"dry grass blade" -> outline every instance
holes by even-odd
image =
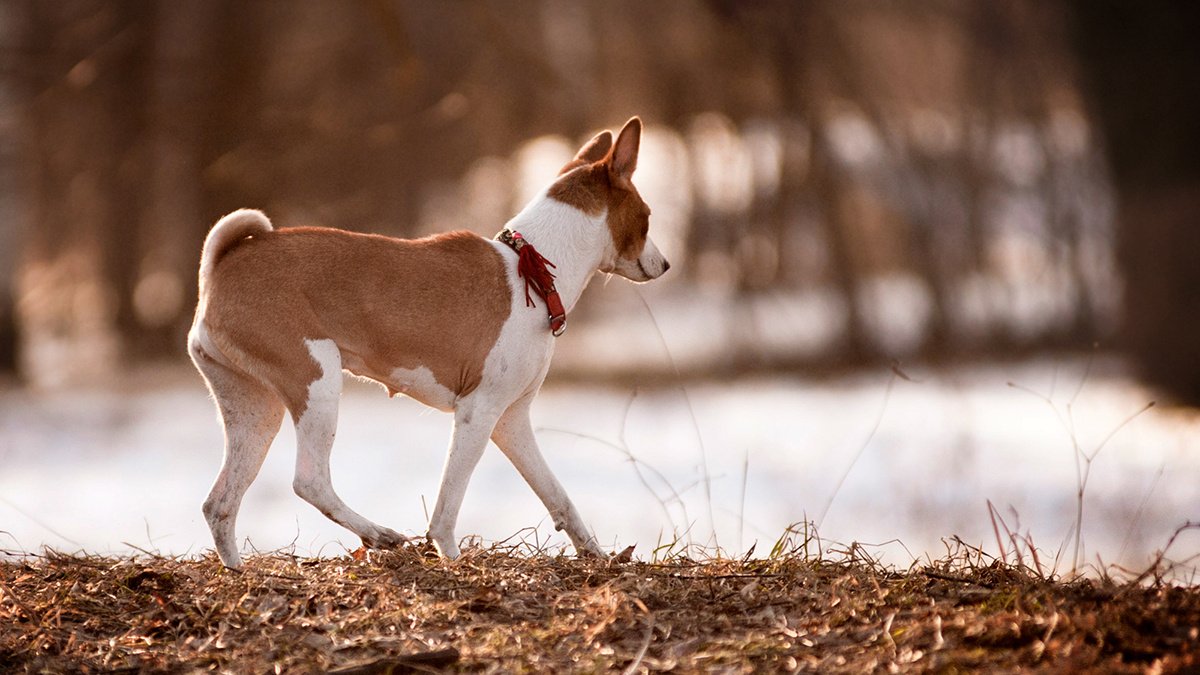
[[[460,654],[457,649],[451,648],[437,650],[377,659],[361,664],[340,667],[329,671],[330,675],[389,675],[416,672],[428,672],[443,669],[459,660]]]
[[[645,635],[636,655],[630,665],[623,670],[623,675],[633,675],[641,665],[645,657],[653,636],[655,624],[652,616],[647,628]]]

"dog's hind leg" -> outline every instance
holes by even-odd
[[[310,353],[321,367],[323,375],[309,385],[307,405],[296,421],[297,455],[293,487],[296,494],[311,504],[332,520],[358,535],[366,546],[377,548],[395,547],[407,542],[408,538],[390,529],[377,525],[349,508],[334,491],[330,470],[330,457],[336,431],[338,408],[342,387],[341,357],[336,344],[330,340],[307,341]]]
[[[547,508],[557,529],[565,530],[577,552],[585,552],[603,556],[601,549],[584,524],[577,510],[545,461],[537,445],[529,415],[532,396],[527,396],[513,403],[500,418],[492,434],[492,438]]]
[[[216,401],[224,429],[225,443],[223,464],[203,506],[203,511],[213,536],[218,556],[226,567],[237,569],[241,564],[235,533],[236,519],[244,494],[259,472],[271,443],[278,431],[285,408],[280,398],[266,387],[247,376],[213,360],[197,346],[192,346],[192,356],[205,378]]]

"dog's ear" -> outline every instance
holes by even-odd
[[[577,160],[592,163],[599,161],[607,155],[613,144],[613,137],[610,131],[606,130],[597,134],[578,151],[574,159]]]
[[[611,131],[606,130],[599,133],[581,147],[573,159],[565,165],[559,172],[560,176],[576,168],[599,161],[606,157],[613,144]]]
[[[635,116],[628,121],[622,129],[612,150],[611,159],[609,170],[612,177],[618,184],[626,184],[632,187],[632,175],[636,169],[642,129],[641,119]]]

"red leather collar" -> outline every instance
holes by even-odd
[[[546,304],[551,332],[556,338],[566,330],[566,313],[559,294],[556,289],[553,280],[556,276],[547,268],[555,268],[554,264],[542,256],[518,231],[504,228],[494,239],[506,244],[518,254],[518,273],[525,281],[526,306],[531,307],[535,305],[529,293],[531,285],[535,292]]]

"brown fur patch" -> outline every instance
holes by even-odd
[[[607,221],[610,232],[619,257],[631,260],[638,258],[643,251],[648,234],[650,210],[635,189],[624,190],[616,189],[610,192]]]
[[[609,184],[607,168],[598,162],[580,168],[560,178],[552,184],[548,191],[549,197],[563,203],[570,205],[591,216],[597,215],[607,209],[611,188]]]
[[[237,366],[275,387],[297,420],[306,409],[309,384],[322,374],[303,341],[329,338],[364,367],[360,374],[377,380],[397,369],[429,368],[437,382],[458,396],[467,395],[480,384],[485,361],[511,311],[511,291],[502,257],[490,243],[473,233],[457,232],[413,241],[320,228],[290,228],[253,237],[227,253],[214,272],[204,320],[214,341]]]
[[[648,234],[650,210],[631,183],[626,187],[617,186],[610,177],[609,158],[579,169],[558,179],[547,192],[549,197],[574,207],[585,213],[593,216],[607,210],[607,221],[614,244],[619,256],[630,260],[638,258],[642,251]]]

